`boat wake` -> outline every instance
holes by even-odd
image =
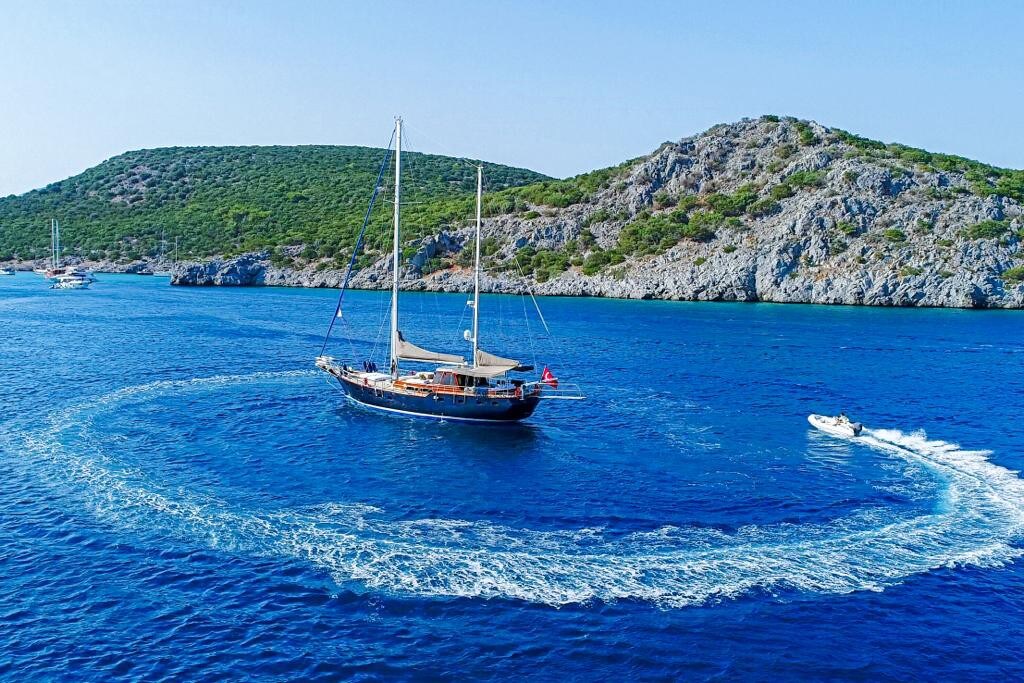
[[[1024,536],[1024,479],[989,460],[987,451],[967,451],[952,443],[928,439],[923,433],[866,429],[854,443],[914,464],[938,483],[939,498],[927,514],[872,509],[824,524],[752,525],[733,532],[671,526],[625,535],[594,529],[543,531],[448,519],[388,520],[381,509],[359,504],[338,503],[272,512],[241,510],[213,496],[163,487],[117,462],[108,444],[83,439],[95,415],[165,395],[249,382],[278,382],[311,374],[304,371],[161,382],[126,388],[50,416],[48,429],[25,439],[30,454],[53,462],[54,479],[78,481],[94,513],[105,522],[224,551],[300,560],[326,572],[344,589],[412,596],[515,599],[551,605],[623,600],[647,601],[666,608],[698,605],[753,593],[777,595],[794,591],[833,594],[883,589],[911,575],[942,567],[1003,565],[1022,555],[1016,542]]]

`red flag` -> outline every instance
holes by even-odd
[[[557,388],[558,384],[558,380],[551,372],[549,368],[546,365],[542,374],[541,381],[546,384],[547,384],[553,388]]]

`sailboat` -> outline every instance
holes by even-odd
[[[49,280],[56,282],[62,278],[83,280],[85,285],[72,287],[68,286],[57,287],[63,289],[74,288],[79,289],[87,287],[89,282],[94,282],[95,278],[91,272],[86,269],[73,265],[61,266],[60,247],[60,225],[58,220],[51,219],[51,267],[44,270],[42,274]],[[39,272],[38,268],[35,272]]]
[[[169,277],[171,274],[171,270],[167,267],[166,260],[166,248],[167,242],[162,233],[161,244],[161,248],[159,254],[158,261],[160,264],[160,269],[152,272],[154,276],[160,276]],[[175,238],[174,259],[172,265],[177,262],[178,237]]]
[[[394,156],[395,190],[393,223],[392,284],[390,318],[390,364],[386,371],[381,371],[372,360],[364,360],[359,368],[322,354],[328,339],[316,360],[316,366],[333,377],[350,400],[371,408],[408,415],[463,421],[501,423],[520,421],[531,416],[542,400],[552,398],[583,400],[583,396],[575,386],[561,386],[547,368],[538,380],[531,381],[509,374],[532,372],[535,367],[487,352],[480,345],[481,212],[483,167],[477,165],[476,220],[472,331],[467,330],[464,336],[472,345],[471,359],[467,360],[463,355],[432,351],[416,345],[406,339],[400,328],[401,161],[402,121],[399,117],[395,125],[395,151]],[[335,319],[341,315],[341,303],[362,238],[361,233],[353,253],[335,312]],[[401,361],[432,365],[434,370],[402,372]],[[385,157],[373,194],[375,199],[387,162]]]

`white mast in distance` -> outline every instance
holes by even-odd
[[[481,231],[482,199],[482,172],[483,168],[482,164],[477,166],[477,188],[476,221],[474,281],[473,318],[473,331],[472,335],[473,341],[472,355],[474,368],[478,366],[477,360],[479,345],[479,309],[480,287]]]
[[[400,235],[400,206],[401,162],[401,142],[402,120],[400,116],[395,119],[396,127],[395,182],[394,211],[393,242],[393,281],[391,311],[391,375],[397,379],[398,373],[399,349],[398,304],[399,285]]]

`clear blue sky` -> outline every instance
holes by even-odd
[[[616,163],[718,123],[766,113],[793,114],[876,138],[968,156],[1003,166],[1024,167],[1024,3],[1020,2],[514,2],[245,2],[0,0],[0,195],[22,192],[67,177],[122,151],[155,146],[316,143],[378,145],[386,143],[395,113],[405,117],[413,146],[418,150],[483,158],[564,176]]]

